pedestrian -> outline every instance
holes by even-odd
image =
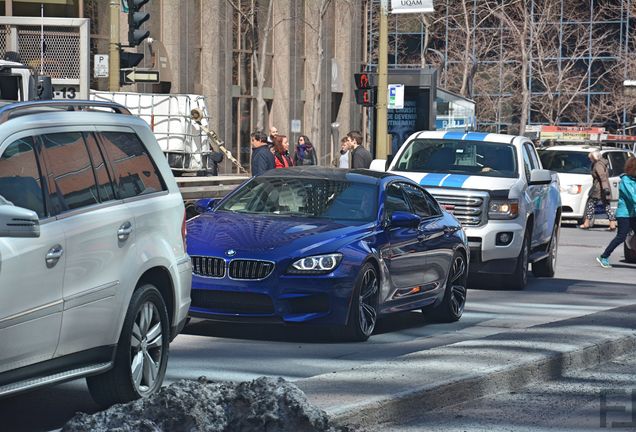
[[[587,155],[592,163],[591,172],[593,179],[593,183],[589,193],[583,224],[578,227],[582,229],[589,229],[592,225],[592,220],[595,208],[598,203],[602,203],[609,220],[609,230],[613,232],[616,228],[616,220],[610,204],[611,192],[609,180],[609,169],[607,161],[602,158],[600,151],[594,150]]]
[[[289,145],[288,138],[284,135],[276,135],[273,140],[274,144],[274,150],[275,168],[284,168],[288,167],[293,166],[293,162],[289,154]]]
[[[271,169],[275,168],[274,156],[267,145],[267,137],[263,132],[257,131],[251,134],[251,145],[252,149],[251,164],[251,170],[252,176],[258,176]]]
[[[271,126],[269,129],[269,134],[267,138],[267,141],[270,146],[273,146],[274,138],[277,134],[278,136],[278,130],[275,126]]]
[[[317,158],[315,148],[309,139],[306,135],[300,135],[296,147],[294,157],[294,164],[297,166],[304,166],[317,165]]]
[[[616,247],[623,243],[631,230],[636,231],[636,157],[631,157],[626,161],[619,187],[619,195],[618,204],[616,212],[616,219],[618,223],[618,228],[616,236],[609,244],[603,253],[596,259],[603,268],[611,268],[609,261],[609,257]]]
[[[347,135],[340,140],[341,148],[335,159],[334,159],[332,163],[335,167],[342,168],[351,168],[351,162],[349,144]]]
[[[350,131],[347,135],[348,140],[350,149],[351,167],[354,169],[359,168],[368,169],[370,166],[373,158],[370,153],[367,149],[363,147],[362,142],[362,134],[358,131]]]

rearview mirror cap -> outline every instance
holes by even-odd
[[[384,172],[386,171],[387,163],[387,161],[383,159],[376,159],[372,161],[370,166],[369,169],[373,171]]]
[[[195,206],[194,206],[196,213],[201,214],[206,212],[214,208],[214,206],[220,201],[216,198],[203,198],[205,199],[200,199],[195,202]]]
[[[0,204],[0,237],[19,238],[36,238],[40,236],[40,228],[38,215],[34,211],[19,207],[7,204]]]
[[[529,185],[541,185],[550,184],[552,181],[552,174],[550,170],[542,169],[535,169],[531,171]]]
[[[421,223],[421,218],[415,214],[409,212],[399,211],[394,211],[391,217],[390,226],[393,227],[416,227]]]

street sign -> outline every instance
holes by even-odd
[[[387,109],[404,109],[404,84],[388,84],[388,102]]]
[[[434,13],[433,0],[391,0],[391,11],[393,14],[404,13]]]
[[[95,54],[94,57],[94,78],[105,78],[109,77],[109,55],[105,54]]]
[[[291,122],[291,132],[294,133],[300,133],[301,131],[301,120],[299,119],[292,119]]]
[[[125,84],[144,83],[159,83],[159,71],[155,70],[123,69],[119,71],[121,72],[120,79],[121,83]]]

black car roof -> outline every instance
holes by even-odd
[[[395,175],[388,173],[375,171],[364,169],[356,169],[350,170],[338,168],[311,166],[301,166],[297,167],[282,168],[270,170],[260,176],[263,177],[288,177],[320,179],[337,179],[353,181],[369,181],[375,183],[387,177],[395,177]]]

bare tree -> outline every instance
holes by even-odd
[[[256,109],[256,130],[264,130],[264,116],[266,104],[263,94],[266,80],[265,72],[267,63],[267,48],[269,43],[269,39],[273,28],[272,22],[273,10],[273,0],[262,0],[267,2],[265,9],[265,26],[256,25],[259,12],[259,8],[253,8],[238,4],[231,0],[226,0],[248,26],[251,39],[252,49],[252,64],[256,81],[255,89]]]

